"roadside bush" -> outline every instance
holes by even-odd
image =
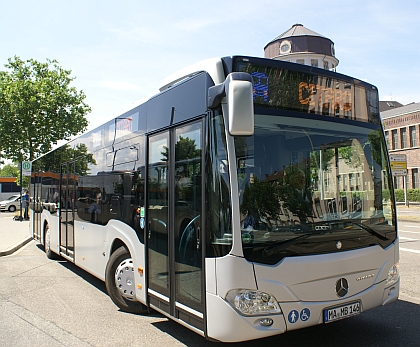
[[[397,202],[403,202],[404,200],[404,190],[402,189],[395,189],[395,197]]]
[[[382,194],[382,196],[385,201],[388,201],[390,198],[390,193],[389,189],[386,189],[382,191],[383,196]]]
[[[420,189],[418,188],[414,188],[416,189],[407,189],[407,200],[411,202],[420,202]],[[404,202],[404,189],[395,189],[395,193],[396,201],[399,202]],[[388,193],[389,195],[389,190]]]
[[[417,202],[419,202],[420,200],[420,189],[418,188],[414,189],[408,189],[407,192],[407,197],[408,201]]]

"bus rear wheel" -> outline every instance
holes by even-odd
[[[142,314],[148,312],[147,307],[136,300],[135,295],[134,269],[131,255],[125,247],[121,246],[111,256],[106,267],[105,278],[105,283],[107,291],[113,302],[123,311]]]

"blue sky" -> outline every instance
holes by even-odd
[[[0,43],[0,70],[4,70],[7,59],[16,55],[25,60],[31,58],[44,62],[48,59],[56,59],[63,68],[72,70],[75,88],[83,90],[87,96],[86,102],[93,108],[88,116],[89,130],[112,118],[129,105],[156,90],[160,82],[168,75],[185,66],[207,58],[240,54],[255,56],[264,56],[263,47],[297,22],[310,29],[329,38],[335,43],[336,57],[340,60],[337,71],[364,80],[377,86],[382,100],[395,100],[405,104],[412,102],[420,102],[420,32],[418,28],[420,11],[419,0],[393,1],[361,1],[357,0],[342,2],[328,0],[308,1],[261,0],[257,1],[240,0],[160,1],[128,0],[120,1],[74,0],[70,1],[48,0],[1,0]]]

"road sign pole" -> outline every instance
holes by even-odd
[[[22,161],[20,161],[20,192],[20,212],[19,221],[23,221],[22,214],[22,188],[23,184],[22,171]]]

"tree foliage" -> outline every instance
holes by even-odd
[[[255,177],[254,177],[252,183],[245,186],[242,202],[240,206],[240,210],[242,214],[247,215],[249,211],[252,214],[256,214],[263,219],[273,228],[272,221],[280,219],[280,209],[281,205],[280,200],[278,186],[272,182],[262,181]]]
[[[0,177],[11,177],[16,178],[16,181],[15,181],[18,186],[20,185],[20,171],[18,166],[14,164],[8,164],[3,166],[4,167],[0,169]],[[22,179],[22,186],[24,187],[28,187],[29,185],[29,177],[27,176],[23,176]]]
[[[93,156],[93,154],[88,154],[88,147],[84,144],[79,144],[74,148],[66,144],[56,149],[51,153],[45,156],[40,160],[36,161],[33,165],[32,170],[34,172],[42,171],[59,173],[60,169],[61,163],[73,162],[74,160],[74,165],[71,169],[74,174],[78,176],[84,176],[89,174],[89,165],[96,165],[96,161]]]
[[[0,177],[15,177],[15,178],[19,177],[20,173],[19,172],[19,168],[15,165],[8,164],[6,165],[0,169]]]
[[[84,102],[85,94],[69,84],[76,78],[71,77],[71,70],[66,70],[59,66],[57,61],[48,59],[45,64],[32,59],[25,61],[16,56],[8,59],[7,71],[0,71],[0,152],[3,157],[17,161],[26,160],[32,160],[36,157],[49,151],[59,140],[67,140],[72,136],[79,134],[86,129],[88,123],[85,117],[92,109]]]

